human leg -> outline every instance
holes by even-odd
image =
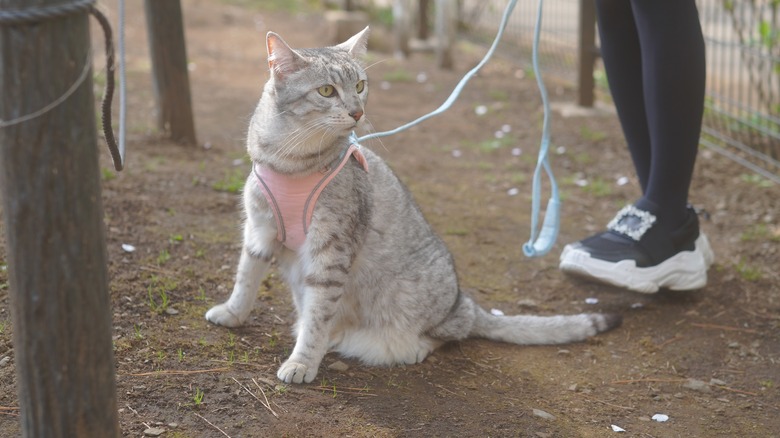
[[[706,285],[706,270],[714,259],[707,239],[700,233],[696,213],[687,205],[688,191],[695,162],[703,109],[705,71],[704,62],[704,45],[694,0],[598,0],[597,5],[603,57],[613,97],[644,195],[634,205],[621,211],[604,232],[567,246],[561,256],[561,270],[582,275],[641,292],[654,292],[663,287],[674,289],[694,289]]]

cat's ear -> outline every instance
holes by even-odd
[[[368,39],[370,31],[368,26],[349,39],[347,41],[336,46],[338,48],[346,51],[355,58],[362,56],[366,53],[367,49]]]
[[[301,69],[305,64],[305,60],[297,53],[277,34],[273,32],[268,32],[266,40],[267,44],[268,60],[269,67],[274,76],[282,78]]]

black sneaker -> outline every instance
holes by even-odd
[[[563,272],[583,276],[642,293],[655,293],[661,288],[676,290],[690,290],[704,287],[707,282],[707,270],[714,260],[714,256],[706,236],[699,231],[698,217],[695,211],[689,207],[686,223],[670,235],[655,226],[656,216],[649,212],[630,205],[623,208],[607,226],[607,231],[566,246],[560,257],[560,268]]]

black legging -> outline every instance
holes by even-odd
[[[704,43],[695,0],[596,0],[601,44],[601,50],[610,88],[643,193],[637,204],[641,209],[649,201],[657,206],[658,224],[672,231],[684,221],[689,189],[697,153],[703,110],[706,72]]]

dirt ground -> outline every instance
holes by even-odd
[[[113,173],[107,150],[101,156],[119,406],[122,436],[139,437],[152,427],[164,430],[162,437],[450,437],[600,437],[614,434],[613,425],[623,428],[627,437],[780,437],[780,226],[780,189],[707,149],[702,149],[694,178],[691,201],[708,212],[702,224],[718,256],[706,288],[699,291],[642,295],[568,277],[557,271],[557,257],[563,245],[600,230],[621,206],[638,198],[639,190],[614,112],[605,111],[582,117],[552,117],[553,166],[564,196],[560,238],[550,255],[532,260],[523,256],[521,246],[529,236],[531,178],[539,143],[542,114],[538,90],[524,59],[494,60],[468,87],[452,111],[407,132],[366,144],[386,159],[413,192],[426,215],[454,253],[463,287],[485,307],[515,313],[621,312],[624,326],[584,343],[560,346],[520,347],[473,339],[443,347],[420,365],[391,368],[367,367],[331,354],[326,356],[315,384],[280,385],[274,373],[291,349],[292,300],[275,274],[267,277],[248,325],[235,331],[211,325],[202,317],[207,309],[229,295],[240,246],[238,190],[249,169],[244,150],[245,127],[266,78],[264,34],[273,29],[294,46],[318,46],[328,39],[328,27],[319,13],[262,10],[224,1],[183,0],[199,145],[191,149],[165,141],[156,128],[142,5],[128,2],[129,148],[126,171]],[[439,71],[429,53],[398,62],[389,52],[372,51],[368,60],[371,96],[366,115],[376,131],[391,129],[440,105],[462,75],[485,52],[482,47],[464,43],[458,46],[455,71]],[[0,436],[19,436],[8,278],[4,244],[0,249]],[[546,78],[554,102],[574,102],[573,89]],[[380,48],[387,37],[378,24],[370,49]],[[665,423],[651,419],[657,413],[669,416]]]

